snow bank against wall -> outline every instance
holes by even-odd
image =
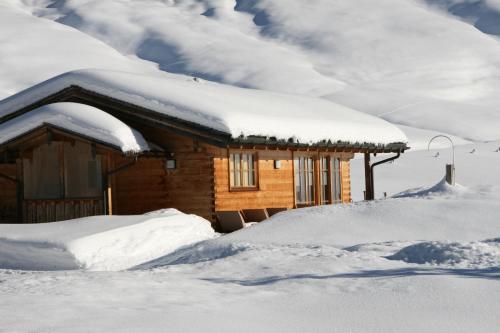
[[[0,269],[47,270],[85,269],[99,271],[110,270],[115,271],[129,268],[167,254],[181,247],[214,237],[215,234],[209,222],[198,216],[184,214],[174,209],[169,209],[144,215],[130,216],[98,216],[60,222],[41,224],[18,225],[12,224],[0,224]]]
[[[368,254],[384,260],[388,259],[427,263],[435,262],[446,265],[479,266],[493,266],[500,261],[500,250],[498,237],[500,233],[500,210],[498,189],[481,187],[466,188],[461,186],[453,189],[441,182],[421,191],[406,191],[404,197],[349,204],[319,206],[292,210],[277,214],[267,220],[255,225],[174,253],[141,266],[141,268],[160,267],[166,265],[192,263],[252,255],[258,258],[266,258],[265,267],[274,267],[269,261],[275,260],[278,271],[289,259],[290,251],[311,252],[312,258],[321,253],[328,253],[328,256],[355,256]],[[280,250],[288,253],[286,257],[279,257]],[[255,251],[271,252],[264,255]],[[393,257],[386,257],[402,251]]]
[[[294,137],[303,143],[326,140],[359,143],[387,144],[398,142],[407,142],[407,138],[400,129],[383,120],[320,98],[270,92],[260,90],[239,88],[180,75],[160,74],[155,76],[105,70],[81,70],[63,74],[12,96],[0,102],[0,118],[36,101],[74,85],[176,118],[194,123],[229,134],[235,137],[242,135],[260,135],[288,139]]]
[[[128,126],[124,123],[105,112],[93,107],[81,104],[65,102],[46,105],[4,123],[0,124],[0,145],[25,134],[45,124],[49,124],[81,135],[87,137],[115,146],[125,152],[138,152],[150,149],[148,145],[140,133]]]

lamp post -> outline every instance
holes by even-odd
[[[450,141],[452,148],[452,163],[450,164],[446,164],[446,182],[454,187],[455,183],[455,149],[454,144],[451,138],[445,135],[438,135],[436,136],[435,136],[429,141],[428,146],[428,150],[430,150],[430,146],[433,141],[437,138],[441,138],[440,137],[448,139]]]

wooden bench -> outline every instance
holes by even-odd
[[[220,225],[222,232],[228,233],[244,228],[246,225],[244,219],[239,211],[218,211],[216,213],[217,219]]]
[[[281,212],[286,211],[289,209],[285,207],[276,207],[274,208],[266,208],[267,213],[269,217],[270,217],[276,214]]]
[[[267,209],[243,209],[242,212],[245,222],[260,222],[268,218],[269,218],[269,216],[266,210]]]

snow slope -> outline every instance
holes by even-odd
[[[0,269],[0,311],[5,315],[0,318],[0,329],[11,331],[124,331],[253,332],[305,332],[402,332],[496,332],[498,325],[499,269],[500,257],[498,188],[489,191],[471,188],[454,192],[441,186],[439,191],[415,197],[395,198],[370,203],[302,209],[278,214],[269,220],[229,235],[207,240],[169,253],[126,272],[91,272],[85,271],[35,272]],[[47,227],[42,225],[36,233],[42,238]],[[418,154],[413,162],[418,165]],[[28,311],[29,322],[24,319]]]
[[[75,103],[64,102],[60,103],[50,104],[36,109],[28,113],[4,123],[0,124],[0,132],[2,135],[0,138],[0,144],[6,143],[23,135],[45,124],[49,124],[114,146],[120,149],[125,153],[134,153],[149,150],[149,146],[141,134],[107,113],[91,106]]]
[[[215,234],[209,222],[197,216],[183,214],[173,209],[135,216],[98,216],[45,224],[30,225],[0,224],[0,269],[45,270],[67,270],[82,269],[94,271],[112,271],[126,269],[167,254],[181,247],[213,237]]]
[[[270,90],[322,96],[361,111],[373,114],[397,124],[454,134],[463,138],[482,141],[500,139],[497,128],[500,123],[498,90],[500,86],[500,42],[459,17],[448,13],[447,9],[456,6],[479,6],[494,14],[498,6],[495,1],[393,0],[364,0],[342,1],[316,0],[312,2],[253,0],[110,1],[63,0],[55,2],[47,9],[44,0],[32,9],[35,14],[75,28],[111,46],[122,54],[135,59],[139,58],[156,63],[161,70],[189,74],[212,80]],[[495,19],[482,24],[494,30]],[[113,13],[112,21],[107,13]]]
[[[0,62],[0,98],[6,97],[39,82],[67,71],[82,68],[104,67],[111,69],[119,69],[131,71],[146,71],[151,67],[141,61],[133,60],[124,56],[108,45],[73,28],[59,24],[50,20],[33,17],[23,1],[11,0],[2,0],[0,4]],[[35,3],[42,3],[39,1],[31,1]]]
[[[439,9],[445,10],[454,15],[463,19],[471,24],[478,29],[488,34],[496,35],[500,35],[500,2],[496,0],[425,0],[431,5],[438,6]]]
[[[86,270],[38,271],[0,269],[0,331],[42,331],[59,332],[118,331],[249,332],[304,331],[327,332],[494,332],[498,331],[500,236],[500,179],[497,172],[500,142],[473,145],[477,150],[470,155],[471,147],[463,146],[457,153],[457,177],[463,188],[451,188],[439,182],[443,174],[443,165],[449,159],[444,149],[438,159],[433,157],[435,152],[407,152],[397,168],[385,165],[377,173],[377,186],[400,192],[418,183],[421,190],[406,191],[402,198],[390,198],[373,202],[302,209],[278,214],[269,220],[229,235],[206,240],[181,249],[170,249],[139,258],[142,263],[130,270],[117,272],[108,271],[94,272]],[[149,216],[112,218],[105,221],[75,221],[59,224],[4,226],[0,233],[10,237],[0,243],[0,254],[14,242],[18,248],[7,253],[19,253],[21,240],[33,245],[51,238],[70,245],[71,239],[88,240],[81,245],[105,244],[97,260],[87,260],[103,270],[105,261],[113,268],[115,263],[124,264],[128,256],[117,255],[126,235],[145,241],[146,230],[137,219],[148,219],[147,225],[154,223]],[[50,248],[50,264],[57,264],[66,254]],[[163,239],[168,233],[150,234],[148,239]],[[75,251],[83,258],[92,258],[88,251]],[[154,242],[159,249],[167,244]],[[26,260],[27,253],[21,262],[35,266]],[[119,246],[111,247],[113,238]],[[428,161],[436,161],[435,169]]]
[[[498,90],[500,86],[500,42],[494,36],[498,4],[493,0],[474,1],[458,0],[364,0],[342,1],[318,0],[311,2],[252,0],[105,1],[87,0],[8,0],[1,3],[0,37],[3,47],[0,63],[0,96],[6,96],[55,75],[71,70],[92,67],[138,72],[164,71],[187,74],[221,82],[275,91],[321,96],[343,105],[410,127],[453,134],[462,138],[477,141],[500,139],[497,129],[500,123]],[[419,132],[418,141],[426,141],[428,132]]]

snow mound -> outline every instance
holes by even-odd
[[[450,239],[472,242],[500,234],[498,197],[494,195],[479,195],[472,190],[465,196],[436,196],[434,200],[430,200],[426,197],[410,197],[404,200],[390,198],[385,200],[338,205],[331,205],[291,210],[283,212],[253,226],[219,237],[188,246],[137,267],[141,269],[157,268],[161,266],[237,260],[232,257],[247,258],[251,253],[267,262],[283,253],[288,257],[300,252],[312,256],[317,252],[348,256],[376,258],[383,259],[409,246],[426,241],[445,242]],[[484,212],[478,220],[478,211]],[[495,247],[493,240],[487,243]]]
[[[397,194],[392,197],[395,198],[421,197],[445,196],[449,196],[458,195],[462,194],[467,193],[467,188],[459,184],[451,185],[447,183],[444,177],[440,182],[430,187],[424,187],[407,190]]]
[[[364,243],[372,243],[390,241],[412,241],[419,240],[438,241],[450,239],[473,241],[492,237],[492,230],[496,230],[494,234],[500,234],[500,225],[498,221],[500,214],[497,195],[490,193],[478,193],[471,189],[464,195],[437,195],[431,200],[427,197],[411,197],[404,199],[389,199],[370,202],[359,202],[351,204],[329,205],[289,210],[249,228],[244,229],[223,237],[236,243],[269,244],[313,244],[346,247]],[[480,211],[489,212],[484,214],[478,220],[478,215]]]
[[[115,271],[127,269],[169,254],[184,246],[214,237],[215,233],[209,222],[200,217],[181,213],[174,209],[170,209],[152,214],[139,216],[109,216],[92,217],[40,225],[0,225],[0,268],[5,269],[38,270],[53,270],[82,269],[96,271]]]
[[[152,269],[165,266],[172,265],[192,264],[209,261],[227,258],[249,250],[255,249],[258,246],[247,243],[234,243],[225,239],[226,235],[216,239],[203,241],[196,244],[183,247],[167,255],[134,267],[134,269]]]
[[[475,267],[479,268],[492,267],[500,267],[500,238],[476,242],[439,242],[435,241],[418,243],[404,248],[392,255],[385,258],[392,260],[401,260],[409,263],[439,265],[448,265],[458,267]]]
[[[0,144],[6,143],[19,137],[43,125],[48,124],[112,145],[128,153],[149,150],[148,144],[139,132],[131,128],[127,125],[109,114],[94,107],[82,104],[66,102],[45,105],[4,123],[0,124],[0,133],[2,133],[0,140]]]
[[[156,75],[143,75],[116,71],[88,69],[70,72],[60,75],[0,101],[0,118],[44,98],[71,86],[77,86],[90,91],[127,102],[165,115],[224,133],[234,137],[255,135],[274,137],[287,140],[292,137],[303,143],[316,143],[324,140],[374,144],[407,143],[407,138],[399,128],[383,120],[323,99],[298,95],[270,92],[261,90],[240,88],[206,81],[195,80],[191,77],[170,74]],[[310,111],[314,111],[315,117],[310,116]]]

